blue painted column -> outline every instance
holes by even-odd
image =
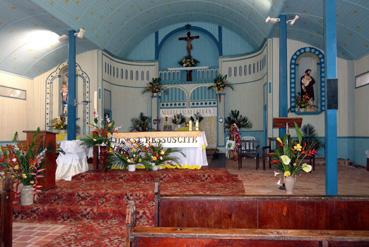
[[[68,113],[67,132],[67,136],[68,140],[75,140],[76,138],[76,82],[76,39],[74,30],[70,30],[68,33],[69,38],[68,55]]]
[[[287,22],[286,24],[287,19],[287,15],[280,15],[279,30],[279,117],[288,117],[288,99],[287,94],[288,90],[287,81]],[[281,137],[286,134],[286,129],[282,128],[284,129],[279,129],[279,136]]]
[[[337,97],[337,63],[337,48],[336,25],[336,0],[324,0],[324,24],[326,65],[327,75],[327,109],[325,115],[325,146],[326,168],[326,195],[332,196],[337,195],[338,174],[337,167],[337,110],[338,106]]]

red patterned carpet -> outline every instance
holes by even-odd
[[[71,225],[71,230],[46,246],[125,246],[126,229],[125,224],[126,207],[128,200],[135,200],[137,212],[137,224],[150,226],[154,225],[154,181],[161,179],[161,195],[236,195],[245,194],[242,182],[234,175],[229,174],[225,169],[202,169],[200,170],[165,170],[156,172],[140,171],[130,173],[121,171],[107,172],[88,172],[75,176],[71,182],[57,181],[57,188],[43,193],[34,205],[22,207],[16,204],[14,211],[14,220],[18,222],[43,222],[67,224]]]

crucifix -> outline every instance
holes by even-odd
[[[187,45],[186,44],[187,56],[188,56],[192,57],[191,56],[191,52],[193,48],[192,41],[195,39],[199,39],[199,36],[198,35],[194,36],[191,36],[191,32],[187,32],[187,35],[184,37],[180,37],[179,40],[183,40],[186,41]]]
[[[192,67],[194,66],[193,62],[194,60],[192,57],[191,53],[193,48],[192,41],[195,39],[199,39],[200,36],[196,35],[197,36],[191,36],[191,32],[189,31],[188,31],[186,36],[184,37],[179,37],[179,40],[184,41],[186,41],[186,45],[187,55],[182,61],[184,61],[182,64],[183,67]],[[187,70],[187,81],[192,81],[192,70]]]

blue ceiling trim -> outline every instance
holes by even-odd
[[[210,38],[216,45],[218,49],[219,55],[222,53],[222,48],[220,43],[217,39],[212,33],[205,29],[201,27],[189,25],[185,25],[185,26],[177,28],[173,30],[164,36],[161,40],[158,47],[158,51],[156,55],[155,53],[155,59],[158,60],[160,52],[165,42],[173,35],[179,32],[186,31],[196,31],[201,32],[205,34],[210,37]]]

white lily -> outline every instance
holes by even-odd
[[[287,155],[282,155],[281,157],[280,155],[281,161],[282,159],[283,164],[288,165],[290,164],[291,160]]]
[[[306,163],[302,164],[302,169],[303,171],[308,173],[312,171],[312,166]]]

